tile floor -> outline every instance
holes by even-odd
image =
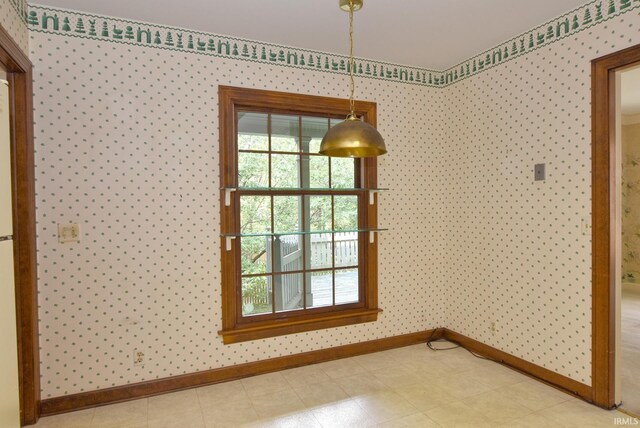
[[[495,363],[476,358],[462,349],[434,352],[422,344],[263,375],[245,379],[41,419],[35,428],[76,428],[87,427],[148,428],[173,427],[188,428],[221,427],[368,427],[536,427],[616,427],[616,418],[622,418],[633,424],[631,418],[617,411],[604,411]]]
[[[623,284],[622,292],[621,319],[621,337],[622,341],[621,348],[621,380],[622,408],[635,414],[640,414],[640,284]]]

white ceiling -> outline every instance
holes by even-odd
[[[355,56],[439,70],[443,70],[514,36],[537,26],[582,4],[585,0],[365,0],[363,9],[355,14]],[[348,14],[338,9],[338,0],[181,0],[34,0],[35,3],[185,28],[334,53],[348,54]]]
[[[640,114],[640,66],[632,69],[626,70],[621,73],[621,111],[623,115],[635,115]]]

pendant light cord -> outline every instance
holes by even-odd
[[[354,71],[355,65],[355,61],[353,53],[353,23],[354,5],[352,0],[350,0],[349,3],[350,8],[349,13],[349,24],[350,56],[349,60],[350,78],[351,85],[350,92],[350,117],[355,117],[354,96],[355,90]]]

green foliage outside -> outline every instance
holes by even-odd
[[[239,187],[280,188],[299,188],[301,183],[299,161],[303,162],[303,181],[308,181],[309,188],[351,188],[355,187],[354,176],[355,168],[353,159],[345,158],[330,158],[322,156],[301,156],[284,154],[238,153],[238,183]],[[353,230],[358,228],[357,217],[357,196],[334,196],[335,211],[334,215],[335,227],[332,229],[332,210],[331,197],[323,195],[306,196],[310,207],[309,231]],[[271,196],[242,196],[240,201],[241,209],[241,222],[240,230],[242,234],[271,232]],[[272,268],[267,265],[267,249],[271,244],[272,237],[268,236],[241,237],[242,275],[267,273]],[[300,214],[302,207],[302,196],[273,196],[273,231],[279,233],[302,231]],[[242,282],[243,296],[253,301],[252,314],[271,312],[270,297],[266,295],[267,276],[244,277]],[[268,139],[266,135],[254,134],[238,134],[238,148],[248,150],[268,150]],[[296,137],[272,137],[272,149],[298,151],[298,142]],[[321,140],[315,137],[309,143],[309,152],[317,154]],[[272,166],[271,182],[269,182],[269,161]],[[329,177],[329,166],[331,162],[331,184]]]

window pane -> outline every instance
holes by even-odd
[[[274,196],[274,226],[275,232],[280,232],[284,233],[289,232],[296,232],[301,230],[300,213],[301,208],[300,206],[301,196]]]
[[[318,139],[313,139],[309,142],[308,151],[310,153],[319,153],[322,140],[322,138],[316,138]]]
[[[299,152],[299,116],[296,116],[271,115],[271,150],[275,151]]]
[[[334,214],[335,230],[358,230],[358,197],[349,195],[350,196],[334,196]]]
[[[268,187],[269,177],[269,157],[267,154],[253,153],[248,153],[240,152],[238,155],[238,183],[239,187]]]
[[[239,112],[238,115],[238,150],[268,150],[268,114],[255,113]]]
[[[303,308],[303,274],[299,273],[300,274],[273,275],[274,294],[276,306],[276,312],[281,312],[295,310]]]
[[[328,126],[329,122],[327,118],[307,117],[302,117],[302,152],[318,153],[319,151],[321,141],[328,130]]]
[[[330,121],[330,126],[333,127],[338,124],[344,121],[346,119],[342,118],[331,118]]]
[[[299,172],[299,155],[293,155],[271,154],[272,176],[272,187],[277,188],[296,188],[300,187]]]
[[[351,158],[337,158],[333,157],[331,160],[331,188],[355,188],[355,161]]]
[[[349,269],[347,270],[339,270],[335,271],[335,285],[336,289],[335,300],[335,305],[357,302],[359,301],[358,273],[358,269]]]
[[[314,307],[329,306],[333,304],[333,275],[331,270],[327,271],[315,272],[307,274],[308,280],[310,284],[310,296],[307,294],[307,307]]]
[[[256,277],[242,278],[242,308],[243,316],[255,315],[267,313],[272,313],[271,292],[271,278],[267,276]]]
[[[271,242],[272,237],[266,236],[261,236],[257,237],[241,237],[241,264],[242,274],[263,274],[271,271],[271,263],[267,263],[272,249]]]
[[[323,156],[309,156],[308,166],[309,168],[309,187],[314,188],[329,188],[329,157]],[[303,172],[306,165],[303,162]]]
[[[336,267],[358,266],[358,237],[359,233],[355,232],[348,233],[337,233],[334,235],[335,255],[335,263]]]
[[[324,233],[322,234],[312,234],[308,236],[307,246],[307,250],[309,253],[309,261],[310,269],[331,268],[333,265],[332,248],[333,250],[332,233]]]
[[[303,262],[302,245],[303,239],[302,235],[280,235],[274,237],[274,255],[268,254],[268,262],[269,264],[273,263],[273,272],[287,272],[303,270]]]
[[[240,201],[241,211],[240,219],[241,221],[240,230],[241,234],[271,232],[271,197],[267,196],[241,196]]]
[[[309,205],[309,230],[314,231],[328,231],[332,230],[332,207],[331,196],[327,195],[328,196],[305,196],[305,200],[307,200]]]

